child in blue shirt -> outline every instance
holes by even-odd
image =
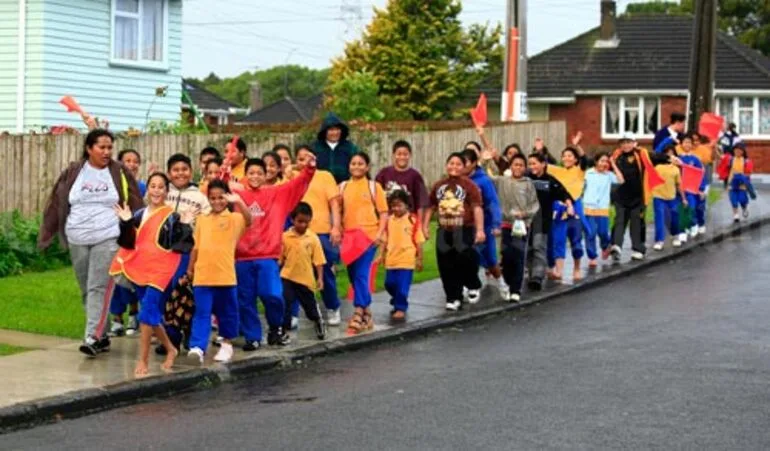
[[[612,185],[624,183],[623,175],[617,167],[614,160],[610,159],[608,153],[600,153],[595,158],[595,166],[588,170],[585,177],[585,187],[583,197],[585,219],[585,231],[586,249],[589,260],[589,269],[597,266],[598,253],[596,246],[596,240],[598,236],[602,254],[602,259],[607,259],[610,254],[611,243],[609,212]]]
[[[704,173],[700,185],[698,194],[690,193],[686,193],[687,203],[690,210],[690,223],[689,236],[693,238],[706,233],[706,201],[709,188],[704,166],[700,159],[693,153],[694,147],[692,134],[688,134],[682,139],[680,159],[683,164],[699,168],[704,169]]]

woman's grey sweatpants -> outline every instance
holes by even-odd
[[[91,337],[101,339],[107,335],[107,328],[109,309],[114,287],[114,283],[108,272],[111,263],[118,249],[117,239],[110,239],[94,245],[78,245],[70,244],[69,248],[74,270],[82,295],[82,300],[86,314],[85,338]]]

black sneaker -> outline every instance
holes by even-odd
[[[79,348],[79,351],[89,357],[96,357],[100,351],[97,347],[98,340],[92,337],[88,337]]]
[[[317,338],[320,340],[324,340],[326,337],[326,325],[323,319],[318,319],[320,320],[316,321],[314,325]]]
[[[269,331],[267,341],[269,346],[285,346],[291,343],[290,337],[288,333],[287,334],[281,326],[279,328]]]
[[[100,340],[97,341],[94,345],[95,349],[100,353],[110,352],[111,340],[107,337],[105,337]]]
[[[242,349],[247,352],[252,352],[257,350],[261,347],[261,343],[258,341],[251,341],[253,342],[248,342],[244,345]]]

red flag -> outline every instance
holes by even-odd
[[[649,155],[644,151],[640,152],[640,153],[643,164],[648,177],[647,181],[648,187],[651,190],[660,185],[665,183],[665,180],[659,175],[651,161],[650,162]]]
[[[471,110],[471,117],[473,122],[476,127],[480,126],[482,127],[486,125],[488,116],[487,113],[487,99],[484,93],[482,93],[479,98],[479,99],[475,108]]]
[[[59,101],[67,110],[67,112],[76,112],[83,115],[83,109],[76,101],[73,97],[69,96],[64,96]]]
[[[344,231],[342,242],[340,248],[340,254],[341,260],[345,265],[349,265],[363,255],[369,248],[372,245],[373,241],[362,229],[350,229]]]
[[[700,194],[700,188],[704,175],[704,169],[689,165],[682,164],[682,187],[685,192],[692,194]]]
[[[724,127],[725,122],[724,118],[713,113],[706,112],[701,115],[698,128],[698,133],[703,136],[708,137],[710,141],[716,140],[719,136]]]

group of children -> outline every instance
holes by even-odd
[[[391,320],[404,321],[414,271],[423,269],[423,245],[430,236],[432,216],[437,213],[436,256],[448,311],[479,302],[482,283],[478,268],[483,267],[496,280],[505,301],[519,302],[527,268],[529,289],[542,289],[546,278],[561,280],[568,243],[574,263],[573,280],[582,278],[581,261],[586,252],[590,267],[598,266],[598,258],[620,260],[624,235],[630,223],[634,259],[644,259],[645,209],[652,202],[655,214],[655,250],[662,250],[667,225],[676,247],[689,237],[704,233],[708,178],[706,170],[698,193],[687,193],[682,189],[681,164],[710,168],[713,153],[701,151],[690,134],[651,153],[637,146],[632,136],[621,138],[619,150],[588,158],[580,146],[580,133],[562,153],[559,166],[540,140],[527,156],[514,144],[499,155],[478,128],[483,144],[472,142],[446,160],[446,175],[428,191],[420,173],[411,166],[412,147],[403,140],[393,145],[392,164],[371,178],[369,156],[359,152],[351,157],[347,179],[338,184],[330,172],[318,167],[310,146],[298,146],[293,153],[281,144],[260,158],[248,158],[244,141],[234,140],[225,159],[215,147],[201,150],[199,162],[200,186],[193,183],[193,164],[186,155],[176,154],[167,161],[166,173],[152,171],[142,192],[148,206],[133,213],[124,206],[115,207],[121,222],[120,250],[109,270],[121,285],[114,291],[112,334],[133,334],[141,323],[141,351],[136,375],[146,374],[151,336],[158,336],[169,368],[186,338],[189,358],[202,362],[211,344],[212,324],[217,326],[215,361],[227,362],[233,358],[233,338],[245,338],[244,351],[254,351],[262,345],[263,332],[256,300],[262,301],[268,326],[267,344],[281,346],[290,343],[289,331],[297,327],[300,306],[314,326],[317,337],[324,340],[328,327],[341,324],[335,269],[344,262],[353,292],[354,311],[346,326],[350,334],[373,329],[371,285],[374,268],[381,264],[386,268],[385,287],[391,298]],[[739,206],[747,214],[748,197],[754,193],[749,179],[751,165],[740,142],[720,164],[720,173],[726,181],[737,217]],[[118,157],[137,179],[141,161],[138,152],[124,149]],[[691,207],[692,226],[688,232],[679,229],[679,204]],[[178,315],[189,327],[170,325],[169,316]],[[314,298],[319,291],[327,312],[325,319]],[[191,302],[180,304],[172,301],[186,293]],[[611,205],[615,213],[613,230],[610,217]],[[122,317],[128,309],[129,319],[125,325]]]

